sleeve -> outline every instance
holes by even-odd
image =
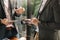
[[[56,23],[60,23],[60,1],[59,0],[55,0],[57,1],[54,3],[53,9],[55,21]]]

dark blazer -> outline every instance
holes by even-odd
[[[60,0],[47,0],[47,1],[42,11],[43,12],[39,12],[40,15],[39,18],[41,22],[41,24],[39,26],[39,40],[55,40],[57,38],[55,36],[58,34],[54,35],[54,34],[57,32],[55,31],[60,29]]]
[[[55,37],[55,39],[57,38],[53,35],[55,34],[57,29],[59,30],[60,28],[60,0],[47,0],[47,1],[42,11],[40,13],[39,11],[41,24],[38,25],[40,25],[39,28],[39,40],[54,40]]]
[[[44,26],[47,26],[43,28],[51,29],[60,28],[59,26],[60,22],[60,1],[58,0],[47,0],[47,1],[42,11],[41,13],[40,11],[40,19],[41,23],[48,23]],[[49,24],[49,28],[48,26]],[[50,27],[50,25],[51,25],[51,26]]]
[[[4,37],[10,38],[8,37],[15,36],[17,33],[16,28],[12,28],[12,30],[10,31],[6,30],[6,26],[0,22],[0,38],[6,38]],[[2,4],[1,0],[0,1],[0,19],[2,19],[6,18],[5,12],[2,6]],[[15,19],[15,16],[20,16],[18,15],[15,13],[14,12],[13,16],[10,17],[13,19]],[[10,33],[11,31],[11,35]],[[11,15],[12,15],[12,14],[11,13]]]
[[[40,17],[41,20],[47,22],[55,22],[53,21],[58,22],[60,23],[59,19],[60,20],[59,16],[60,18],[59,14],[60,16],[60,1],[58,0],[47,0],[47,1],[42,11],[41,13],[40,11],[41,16]]]

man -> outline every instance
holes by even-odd
[[[17,22],[15,22],[15,25],[16,25],[18,32],[19,35],[17,35],[19,39],[20,37],[25,36],[23,35],[23,30],[25,29],[23,28],[24,26],[21,24],[21,21],[24,18],[23,13],[19,17],[15,17],[16,18],[16,20],[19,20]],[[18,27],[17,26],[18,26]]]
[[[54,35],[56,31],[56,30],[60,29],[60,21],[58,20],[60,20],[59,16],[60,18],[59,14],[60,16],[60,0],[42,0],[42,3],[40,7],[39,14],[39,18],[41,22],[39,26],[39,35],[40,33],[39,37],[40,35],[39,40],[56,40],[54,37]]]
[[[0,0],[0,18],[1,20],[0,20],[0,40],[4,39],[4,38],[7,38],[11,40],[18,40],[18,38],[16,37],[17,31],[16,31],[16,28],[15,28],[14,21],[10,19],[15,19],[15,16],[18,16],[23,13],[24,11],[22,7],[18,8],[18,9],[14,9],[15,12],[13,13],[13,12],[9,12],[13,10],[10,7],[11,7],[11,5],[8,6],[9,2],[8,2],[9,0]],[[9,22],[9,18],[11,21]],[[10,9],[8,9],[9,7]],[[9,15],[9,14],[11,14]],[[8,10],[7,9],[8,9]],[[11,10],[10,10],[11,9]],[[9,16],[8,15],[9,15]],[[11,15],[11,16],[10,15]]]

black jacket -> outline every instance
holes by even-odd
[[[42,11],[41,13],[40,11],[40,20],[46,22],[55,22],[53,21],[58,22],[60,22],[59,20],[60,20],[59,16],[60,18],[59,14],[60,16],[60,1],[58,0],[47,0],[47,1]]]
[[[60,1],[58,0],[47,0],[47,1],[42,11],[43,12],[38,13],[40,14],[40,19],[41,23],[45,23],[45,25],[47,27],[44,27],[44,24],[43,27],[44,28],[46,28],[49,30],[50,28],[50,30],[53,29],[57,29],[55,28],[59,29],[60,27],[59,23],[60,25]]]

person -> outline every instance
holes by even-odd
[[[58,0],[42,0],[42,1],[39,11],[39,16],[38,16],[41,23],[39,25],[39,40],[57,40],[55,38],[55,34],[56,30],[59,30],[60,28],[60,20],[59,22],[60,18],[59,19],[60,15],[59,17],[60,9],[60,1]]]
[[[23,28],[24,26],[21,24],[21,20],[25,17],[23,15],[24,13],[21,13],[21,15],[19,17],[15,17],[17,21],[18,20],[18,21],[15,22],[15,25],[16,25],[18,32],[18,35],[17,34],[18,38],[22,37],[22,36],[25,36],[23,35],[24,32],[23,32],[24,28]],[[24,10],[26,10],[23,8]],[[18,26],[18,27],[17,26]]]
[[[20,14],[22,14],[24,12],[23,7],[17,8],[17,9],[14,9],[15,12],[14,13],[13,12],[10,12],[10,10],[12,8],[8,9],[10,7],[12,6],[10,5],[9,6],[7,5],[9,2],[8,2],[9,0],[0,0],[0,40],[4,39],[4,38],[7,38],[11,40],[18,40],[17,36],[16,35],[17,34],[17,31],[15,25],[14,25],[15,16],[18,16],[19,18]],[[8,21],[11,20],[10,22]],[[10,15],[12,15],[10,16]],[[12,20],[12,19],[14,19]],[[8,10],[7,9],[8,9]],[[9,14],[10,14],[10,15]],[[11,19],[10,19],[11,18]]]

